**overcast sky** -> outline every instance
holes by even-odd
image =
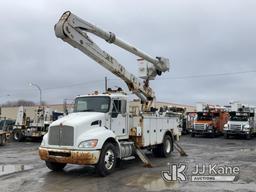
[[[0,104],[9,100],[13,101],[20,99],[31,100],[35,102],[39,102],[39,91],[34,87],[29,87],[29,82],[37,83],[42,89],[43,100],[49,103],[62,103],[64,98],[72,98],[77,95],[90,93],[94,90],[104,90],[104,76],[114,80],[109,81],[110,86],[124,86],[116,77],[82,53],[56,37],[54,33],[54,26],[64,11],[69,10],[78,16],[108,31],[112,31],[119,37],[154,57],[161,56],[169,58],[171,62],[170,72],[164,74],[151,84],[156,93],[157,101],[163,101],[187,104],[194,104],[200,101],[216,104],[226,104],[230,101],[240,100],[245,103],[256,104],[255,74],[256,70],[256,0],[250,0],[161,0],[131,0],[127,1],[113,0],[59,0],[0,0],[0,7],[1,16],[0,43],[1,47],[0,56]],[[131,72],[137,75],[137,57],[119,49],[113,45],[109,46],[103,41],[96,41]]]

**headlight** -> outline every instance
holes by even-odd
[[[244,125],[243,124],[243,128],[248,129],[250,128],[250,125],[248,124]]]
[[[213,129],[213,126],[212,125],[208,125],[207,128],[208,129]]]
[[[224,126],[224,130],[229,130],[229,124],[225,124]]]
[[[91,139],[93,140],[88,140],[80,142],[81,143],[77,146],[80,148],[92,148],[96,147],[98,140],[96,139]]]

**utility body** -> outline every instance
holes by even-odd
[[[105,93],[99,94],[97,91],[92,94],[79,96],[75,98],[74,112],[52,123],[49,127],[49,131],[44,137],[40,147],[39,152],[41,159],[46,161],[47,167],[55,171],[61,170],[68,164],[95,165],[97,171],[101,176],[105,176],[113,171],[119,160],[128,160],[134,158],[135,155],[143,156],[140,149],[151,149],[156,156],[166,157],[170,155],[173,149],[173,144],[175,136],[179,134],[178,127],[178,116],[168,115],[168,112],[162,112],[152,107],[155,97],[154,92],[149,85],[149,80],[153,80],[156,75],[160,75],[169,70],[169,60],[165,58],[161,57],[154,58],[116,37],[114,33],[105,31],[88,22],[81,19],[70,12],[65,12],[55,26],[55,30],[56,36],[78,49],[102,66],[117,76],[126,83],[130,91],[140,98],[141,104],[138,108],[140,110],[130,110],[128,98],[127,94],[120,88],[116,90],[108,89]],[[87,34],[91,33],[132,53],[140,57],[139,62],[145,60],[140,67],[140,73],[144,82],[129,72],[115,59],[96,45]]]
[[[223,134],[223,130],[224,126],[227,122],[229,117],[227,110],[223,107],[205,104],[203,103],[197,103],[196,108],[196,118],[194,121],[192,129],[191,136],[193,137],[196,135],[203,135],[213,137],[217,136],[215,135]]]
[[[254,135],[256,132],[256,125],[255,108],[247,105],[242,104],[238,102],[232,102],[231,104],[231,108],[229,113],[230,115],[230,120],[225,124],[224,133],[224,137],[227,138],[234,135],[243,136],[247,138],[245,139],[251,139],[252,135]]]

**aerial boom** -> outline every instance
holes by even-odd
[[[153,64],[155,68],[154,76],[158,75],[169,70],[169,60],[165,58],[161,57],[154,58],[141,51],[129,44],[116,37],[114,33],[105,31],[86,21],[85,21],[68,11],[63,14],[59,21],[55,26],[55,32],[56,36],[60,38],[74,47],[77,48],[85,54],[116,75],[125,81],[130,91],[137,95],[143,102],[145,102],[153,100],[155,96],[153,90],[148,86],[148,81],[152,76],[147,79],[144,83],[139,79],[132,74],[127,71],[119,62],[107,53],[97,46],[87,34],[87,33],[91,33],[105,40],[109,43],[112,43],[140,57]]]

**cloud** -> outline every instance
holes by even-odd
[[[254,96],[256,92],[253,86],[255,80],[254,73],[235,75],[185,79],[173,79],[171,77],[251,70],[255,70],[256,54],[255,56],[256,42],[255,36],[256,32],[255,20],[256,16],[255,8],[256,2],[251,0],[245,1],[241,0],[207,1],[203,0],[151,1],[146,0],[116,1],[112,0],[104,1],[97,0],[93,1],[78,0],[74,1],[53,0],[23,1],[6,0],[0,2],[1,22],[0,40],[2,48],[0,54],[1,70],[0,83],[0,96],[10,94],[10,97],[0,97],[0,103],[10,100],[25,99],[38,101],[38,93],[36,89],[28,86],[29,82],[37,83],[43,90],[43,99],[49,103],[61,103],[63,99],[90,92],[97,89],[104,90],[104,77],[107,76],[112,79],[116,79],[116,77],[74,48],[55,37],[53,27],[64,11],[70,10],[80,17],[93,23],[108,31],[112,31],[118,36],[153,56],[163,56],[171,59],[171,71],[151,83],[156,93],[158,100],[188,104],[193,104],[198,101],[226,104],[231,100],[240,100],[253,104],[256,100]],[[109,45],[97,39],[99,45],[116,58],[132,73],[137,74],[137,58],[113,45]],[[122,82],[111,80],[110,86],[120,85],[125,86]],[[171,78],[165,81],[160,78]]]

